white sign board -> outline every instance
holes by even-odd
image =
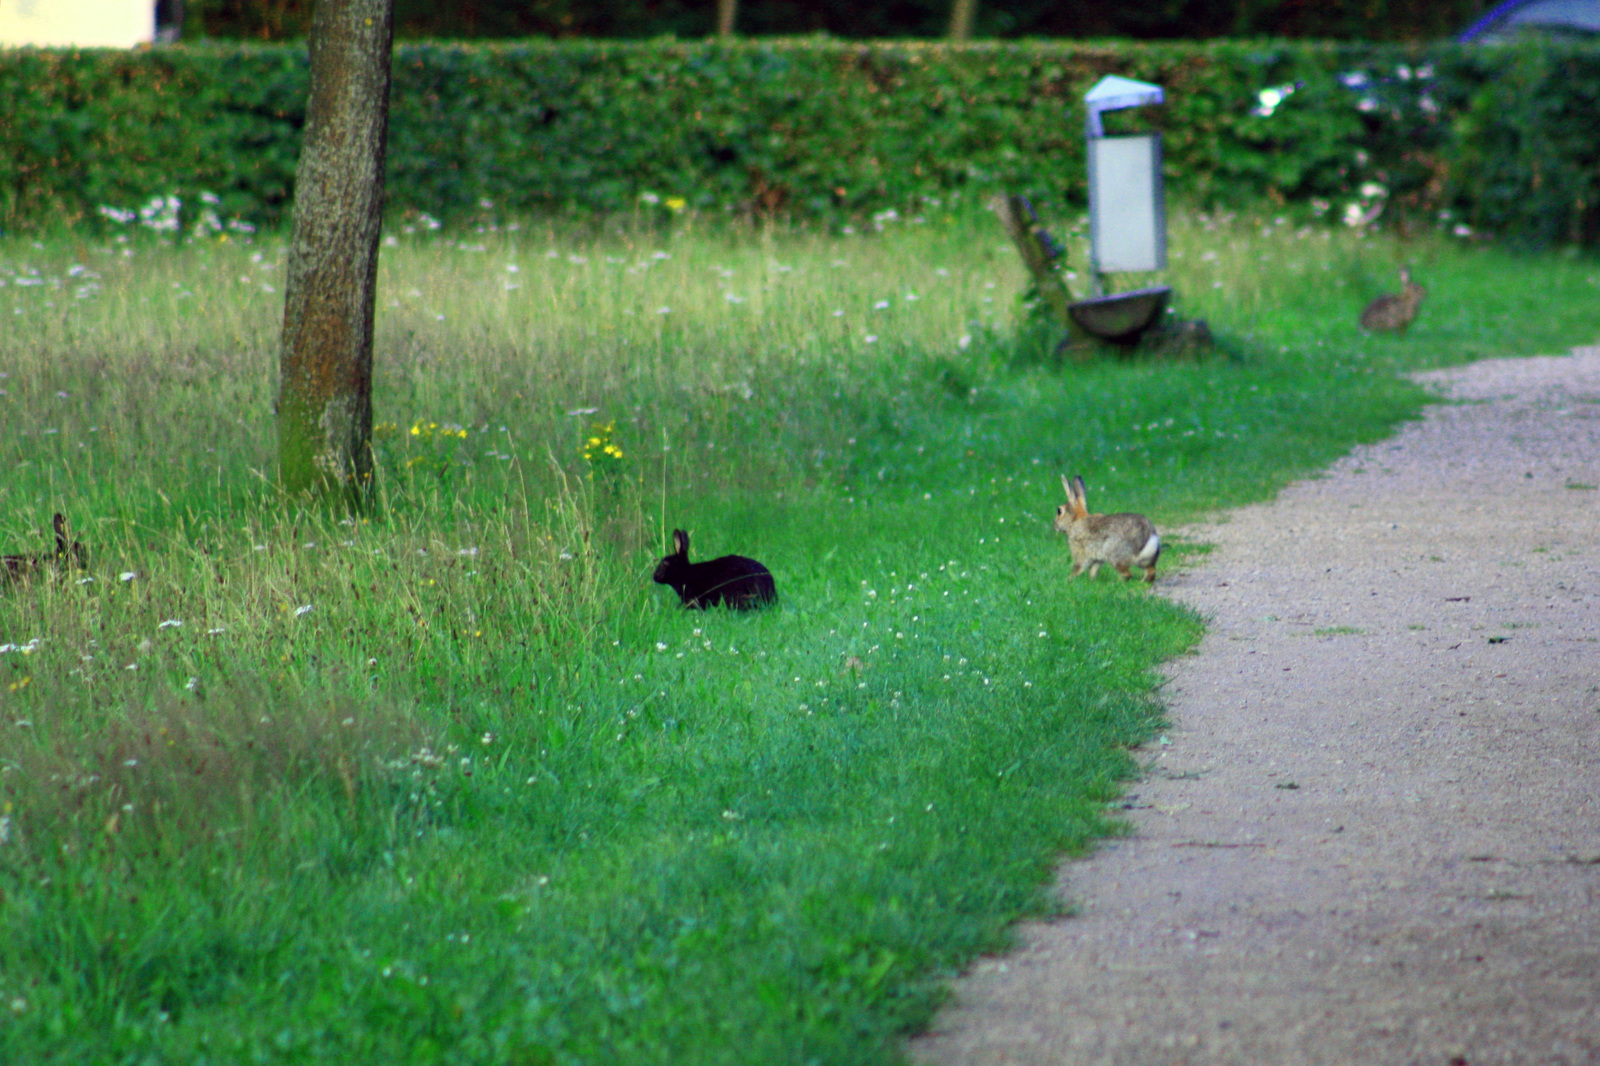
[[[1161,175],[1161,144],[1158,132],[1088,140],[1091,238],[1095,270],[1102,272],[1162,270],[1166,267],[1166,239],[1164,211],[1164,186]]]
[[[94,47],[127,48],[150,43],[155,35],[154,0],[0,0],[0,47],[28,46],[47,47]]]

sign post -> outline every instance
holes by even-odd
[[[1172,291],[1166,285],[1113,294],[1108,291],[1107,274],[1159,270],[1166,268],[1166,226],[1160,133],[1154,132],[1107,137],[1101,116],[1107,111],[1164,103],[1164,92],[1160,86],[1115,76],[1104,77],[1085,95],[1090,214],[1090,297],[1067,308],[1073,322],[1097,338],[1131,344],[1162,316]]]
[[[1158,132],[1107,137],[1101,116],[1108,111],[1165,102],[1161,86],[1109,75],[1096,84],[1086,96],[1087,112],[1088,162],[1093,295],[1104,295],[1105,273],[1160,270],[1166,267],[1166,233],[1161,138]]]

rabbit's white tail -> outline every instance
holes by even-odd
[[[1161,543],[1158,534],[1152,533],[1137,556],[1133,560],[1134,564],[1143,567],[1148,567],[1153,565],[1160,553]]]

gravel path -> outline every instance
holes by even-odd
[[[953,1003],[909,1049],[915,1062],[959,1064],[1203,1064],[1600,1064],[1600,467],[1600,347],[1564,357],[1491,361],[1423,378],[1462,404],[1432,406],[1423,420],[1218,525],[1186,531],[1217,546],[1198,568],[1163,574],[1156,588],[1204,613],[1212,625],[1197,654],[1169,664],[1172,730],[1145,753],[1150,772],[1127,797],[1134,834],[1060,870],[1060,892],[1079,909],[1074,917],[1023,927],[1015,954],[982,961],[958,983]]]

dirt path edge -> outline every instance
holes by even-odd
[[[1435,405],[1388,441],[1359,449],[1317,477],[1187,535],[1217,545],[1201,566],[1164,577],[1159,591],[1200,610],[1211,626],[1197,653],[1169,664],[1172,729],[1145,754],[1149,773],[1126,797],[1135,833],[1060,869],[1059,888],[1076,915],[1022,927],[1017,952],[983,960],[957,983],[952,1003],[908,1049],[913,1062],[951,1064],[1471,1064],[1600,1064],[1600,347],[1561,357],[1489,361],[1420,377],[1456,403]]]

